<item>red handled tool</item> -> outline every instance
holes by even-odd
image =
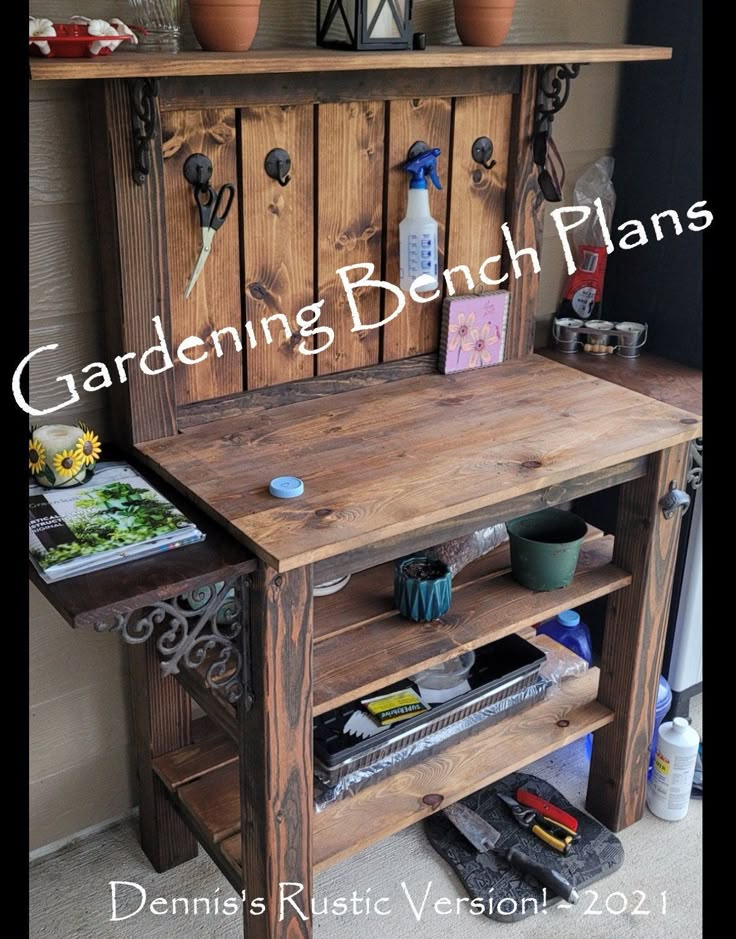
[[[516,793],[516,800],[523,805],[533,809],[541,815],[545,819],[558,824],[572,833],[577,835],[578,825],[578,820],[574,817],[541,797],[526,790],[519,788]]]

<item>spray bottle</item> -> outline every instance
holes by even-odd
[[[411,176],[406,217],[400,222],[400,289],[407,291],[419,276],[425,275],[426,279],[416,290],[420,293],[434,291],[438,288],[438,224],[430,215],[427,175],[437,189],[442,188],[437,172],[436,161],[442,150],[436,148],[425,151],[404,163],[403,167]]]

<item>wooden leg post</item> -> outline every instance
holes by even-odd
[[[605,626],[598,700],[615,711],[615,721],[595,734],[587,797],[587,809],[615,832],[625,828],[642,817],[645,802],[647,769],[657,685],[661,668],[680,524],[681,510],[666,520],[658,503],[674,479],[679,488],[684,488],[689,448],[685,444],[651,455],[647,475],[622,486],[613,561],[633,575],[633,584],[609,598]]]
[[[191,700],[173,677],[162,676],[154,639],[144,643],[129,646],[139,798],[141,845],[156,871],[163,872],[197,856],[197,842],[182,819],[166,797],[165,788],[152,768],[152,761],[162,754],[189,744],[191,731]]]
[[[245,934],[251,939],[304,939],[311,936],[312,854],[312,568],[301,568],[281,575],[263,564],[252,580],[249,647],[253,701],[251,709],[240,708],[243,878],[247,897],[245,912]],[[251,915],[247,904],[261,897],[267,909],[262,915]],[[310,919],[304,921],[292,904],[281,902],[283,885],[292,884],[283,890]]]

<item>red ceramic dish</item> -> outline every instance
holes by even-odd
[[[87,25],[78,24],[54,24],[57,35],[52,37],[29,37],[29,54],[44,57],[67,57],[71,58],[88,57],[98,57],[90,52],[90,47],[94,42],[113,38],[115,37],[102,37],[89,35]],[[48,56],[44,56],[36,44],[38,42],[48,42],[50,49]],[[108,46],[99,51],[98,55],[108,55],[111,51]],[[116,38],[122,41],[128,41],[133,37],[126,35],[122,35]]]

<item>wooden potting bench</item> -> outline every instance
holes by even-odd
[[[660,667],[679,521],[659,505],[671,486],[684,487],[690,441],[701,435],[699,417],[532,353],[537,277],[524,258],[521,278],[510,277],[511,304],[504,365],[445,377],[435,370],[441,300],[408,308],[383,328],[351,332],[352,322],[335,270],[369,261],[386,280],[398,283],[398,223],[405,208],[406,178],[398,166],[418,139],[442,148],[444,190],[432,192],[432,210],[442,229],[440,268],[466,265],[495,278],[512,271],[500,230],[506,220],[516,246],[539,246],[542,206],[529,142],[542,114],[562,107],[581,63],[668,59],[667,48],[560,44],[483,49],[440,47],[421,52],[357,53],[293,49],[243,54],[114,54],[101,61],[33,60],[33,80],[90,79],[90,123],[106,289],[110,356],[143,351],[156,341],[151,318],[159,316],[171,350],[193,334],[208,361],[144,376],[135,366],[116,391],[115,423],[121,443],[209,534],[204,543],[41,589],[72,626],[116,630],[130,645],[143,849],[159,872],[193,857],[199,840],[236,888],[267,900],[267,915],[245,918],[248,937],[308,936],[311,926],[294,913],[279,921],[276,900],[280,882],[302,882],[308,898],[312,874],[571,741],[595,731],[587,807],[616,831],[636,821],[643,811],[653,698]],[[602,663],[524,713],[451,743],[431,756],[315,812],[312,767],[312,717],[404,676],[606,594],[608,600]],[[434,624],[411,625],[392,610],[392,559],[527,512],[617,485],[622,488],[614,537],[592,531],[573,583],[563,590],[535,595],[513,582],[504,551],[492,554],[456,579],[451,612]],[[276,327],[276,341],[214,355],[212,330],[296,310],[320,298],[336,341],[326,352],[310,357]],[[238,209],[217,234],[211,259],[190,301],[182,293],[199,246],[198,220],[182,164],[195,151],[212,159],[214,184],[235,183]],[[268,496],[269,479],[287,473],[304,479],[306,494],[289,502]],[[275,146],[289,151],[292,167],[287,186],[265,175],[264,159]],[[359,296],[364,324],[390,312],[378,290]],[[349,572],[354,576],[342,593],[313,600],[313,585]],[[494,166],[475,163],[472,144],[483,135],[492,139]],[[206,720],[191,724],[192,699],[206,712]],[[194,592],[204,604],[195,609],[179,598]]]

